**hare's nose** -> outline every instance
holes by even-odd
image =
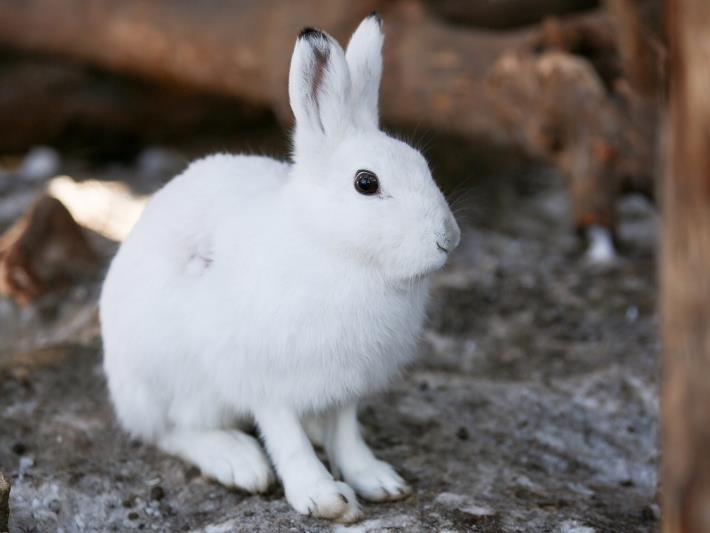
[[[444,225],[445,233],[445,237],[449,246],[449,250],[455,249],[458,245],[460,241],[461,232],[459,227],[456,221],[453,216],[445,218]]]
[[[443,252],[448,253],[454,250],[458,245],[460,241],[460,228],[453,217],[447,217],[443,223],[443,231],[436,234],[437,238],[436,244],[438,249]]]

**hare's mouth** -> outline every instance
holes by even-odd
[[[449,252],[449,250],[447,247],[443,246],[437,241],[436,244],[437,249],[446,254],[450,253]]]

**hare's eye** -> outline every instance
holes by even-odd
[[[366,170],[358,170],[355,177],[354,185],[356,190],[360,193],[366,195],[372,195],[379,192],[379,182],[377,177],[373,172]]]

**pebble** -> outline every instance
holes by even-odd
[[[122,501],[122,506],[125,508],[132,508],[135,504],[136,497],[134,496],[129,496]]]
[[[644,506],[641,513],[641,516],[643,520],[651,522],[652,521],[658,521],[660,518],[660,510],[658,504],[649,504]]]
[[[174,151],[165,148],[155,147],[150,147],[142,151],[137,160],[138,173],[149,177],[168,178],[177,172],[184,163],[184,158]]]
[[[634,322],[638,319],[639,313],[639,309],[635,306],[631,306],[627,308],[625,315],[628,322]]]
[[[5,193],[12,188],[12,175],[4,169],[0,168],[0,195]]]
[[[21,456],[19,463],[19,467],[20,471],[23,471],[28,469],[34,466],[34,459],[31,457],[27,456],[23,456],[22,458]]]
[[[61,505],[59,501],[55,499],[56,500],[51,500],[48,505],[48,508],[54,513],[58,515],[61,509]]]
[[[27,446],[24,443],[20,442],[16,442],[16,443],[12,445],[12,451],[17,455],[21,456],[25,454],[27,450]]]
[[[56,175],[59,171],[61,164],[61,159],[59,153],[52,148],[44,146],[38,146],[30,150],[22,161],[18,170],[20,177],[28,181],[33,182],[40,181]]]
[[[164,489],[159,485],[152,487],[151,491],[150,492],[150,496],[151,500],[159,501],[163,499],[165,495]]]

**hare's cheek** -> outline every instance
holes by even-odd
[[[408,238],[404,238],[388,247],[386,251],[383,255],[383,265],[386,275],[396,278],[411,278],[418,275],[428,268],[431,260],[424,255],[421,248],[418,244],[417,239]]]

